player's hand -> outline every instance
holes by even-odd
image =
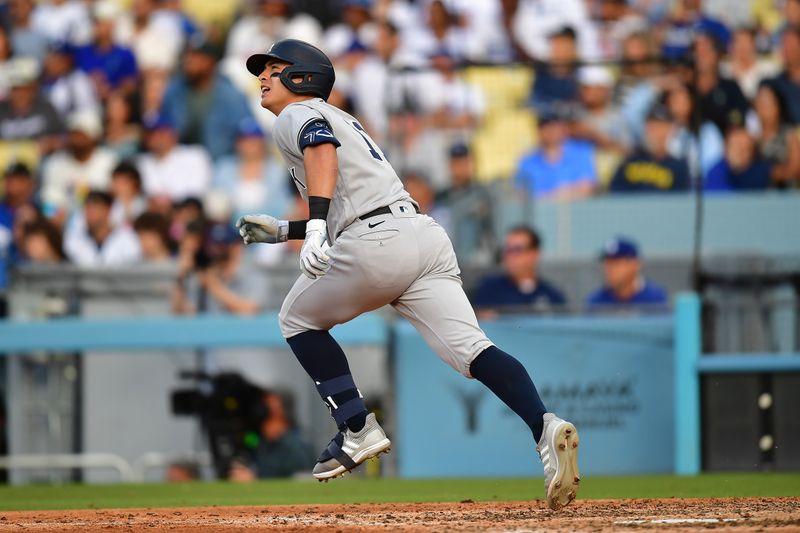
[[[327,224],[325,220],[319,219],[312,219],[307,222],[306,229],[306,236],[300,254],[300,269],[306,276],[312,279],[316,279],[324,275],[330,267],[330,259],[326,252],[329,248],[327,241]]]
[[[235,226],[238,230],[245,244],[258,243],[275,243],[287,241],[288,235],[288,220],[281,220],[266,214],[253,214],[251,215],[246,215],[238,219]]]

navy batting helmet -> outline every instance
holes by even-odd
[[[284,86],[294,93],[314,95],[327,100],[331,92],[335,79],[334,69],[330,60],[321,50],[303,41],[292,39],[286,39],[275,42],[265,54],[256,54],[249,57],[246,63],[248,71],[258,77],[263,71],[268,61],[273,60],[290,63],[280,74],[280,79]],[[292,78],[303,78],[299,83],[293,82]]]

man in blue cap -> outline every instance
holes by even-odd
[[[589,296],[586,304],[591,311],[606,308],[617,309],[621,306],[639,306],[648,307],[663,306],[667,304],[668,298],[666,291],[654,283],[644,278],[641,272],[641,264],[637,245],[632,240],[622,237],[616,237],[606,243],[601,254],[604,272],[604,286]]]

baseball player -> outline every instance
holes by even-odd
[[[323,52],[305,42],[288,39],[276,42],[267,53],[253,55],[246,61],[247,69],[261,81],[261,106],[277,115],[273,137],[302,196],[309,202],[309,220],[285,221],[266,214],[245,215],[236,224],[245,243],[274,243],[293,239],[304,240],[300,254],[300,275],[283,303],[279,316],[280,329],[298,360],[313,381],[340,430],[314,465],[313,476],[322,482],[340,476],[366,460],[388,450],[391,444],[372,413],[368,413],[362,396],[353,379],[344,352],[328,331],[334,326],[346,322],[364,313],[390,304],[419,331],[442,360],[464,376],[480,380],[531,428],[544,467],[546,498],[550,508],[557,509],[575,499],[580,484],[577,462],[578,434],[574,425],[547,412],[525,368],[514,358],[496,347],[485,335],[462,288],[455,252],[444,230],[431,218],[420,212],[383,153],[355,118],[326,102],[335,81],[333,65]]]

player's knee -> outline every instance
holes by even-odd
[[[284,305],[279,312],[279,326],[282,336],[287,339],[301,333],[307,329],[302,327],[292,313],[290,308]]]

